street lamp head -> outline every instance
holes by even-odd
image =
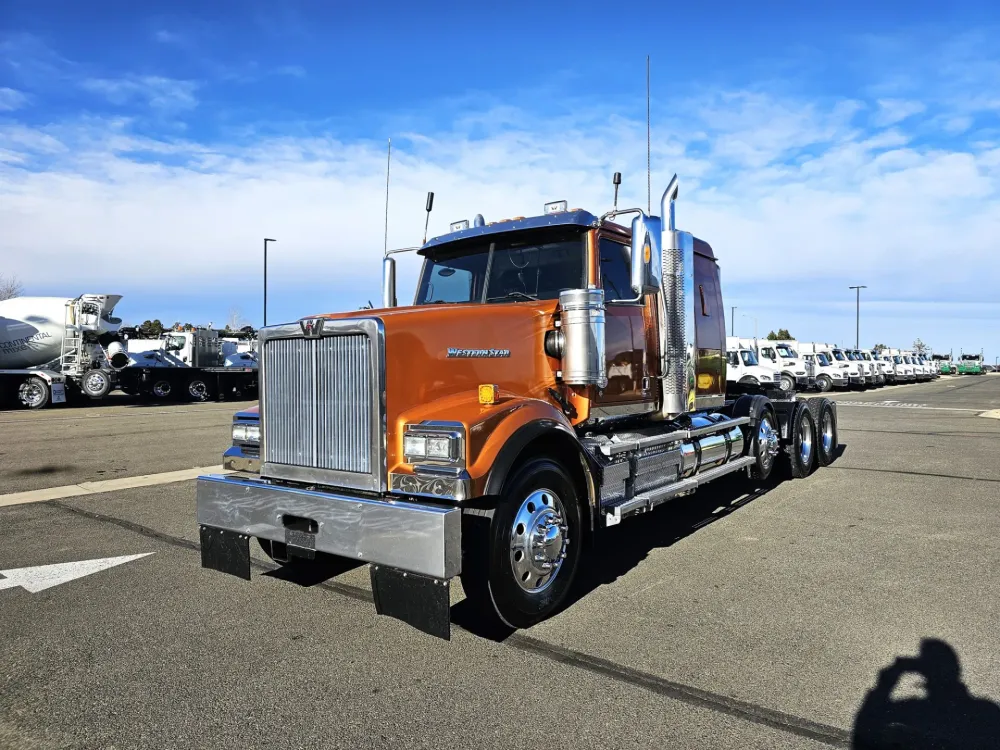
[[[278,240],[270,238],[265,238],[264,241],[267,242],[275,242]]]

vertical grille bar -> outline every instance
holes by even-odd
[[[367,475],[371,475],[373,468],[371,451],[373,414],[378,407],[372,379],[372,341],[366,334],[329,335],[318,339],[288,338],[268,340],[263,346],[264,390],[262,424],[264,431],[265,462],[274,464]]]

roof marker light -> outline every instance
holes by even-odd
[[[568,203],[566,200],[552,202],[544,204],[544,211],[545,215],[567,211]]]
[[[450,224],[450,231],[455,232],[465,230],[469,228],[469,220],[461,220]]]

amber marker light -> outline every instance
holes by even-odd
[[[498,385],[492,384],[482,384],[478,386],[478,391],[479,403],[482,405],[492,405],[498,403],[499,399],[499,389]]]

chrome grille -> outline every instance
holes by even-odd
[[[376,490],[380,488],[384,466],[381,427],[382,380],[381,375],[380,337],[371,336],[367,329],[377,330],[375,321],[351,322],[347,332],[335,333],[338,322],[328,321],[329,334],[318,338],[278,337],[290,329],[263,332],[261,367],[262,392],[261,407],[263,470],[265,476]]]

